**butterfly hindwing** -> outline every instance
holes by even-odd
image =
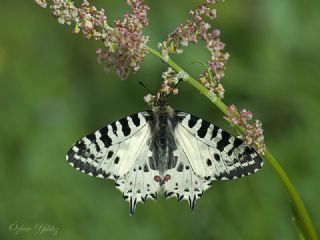
[[[122,178],[116,180],[116,186],[123,194],[123,198],[129,202],[130,206],[130,213],[133,214],[135,210],[136,204],[139,202],[145,202],[145,200],[150,198],[156,200],[158,191],[160,186],[158,182],[154,181],[154,176],[159,175],[158,171],[153,170],[149,167],[148,160],[152,156],[152,152],[144,145],[143,141],[141,144],[139,143],[136,144],[141,146],[141,150],[138,155],[137,160],[132,169]]]
[[[148,141],[150,137],[150,128],[148,123],[148,119],[150,115],[148,112],[141,112],[127,117],[108,125],[101,129],[82,138],[73,145],[67,154],[67,161],[76,169],[89,175],[104,178],[108,178],[116,180],[116,187],[123,193],[123,197],[130,203],[130,213],[134,212],[136,204],[148,198],[156,198],[159,184],[153,180],[153,175],[159,175],[149,168],[148,163],[149,158],[153,153],[149,150]]]
[[[165,195],[168,199],[168,197],[175,197],[179,200],[188,200],[190,208],[193,211],[196,199],[200,198],[206,189],[210,188],[211,181],[203,178],[199,176],[194,172],[186,154],[181,145],[177,144],[177,150],[173,153],[177,158],[177,163],[175,168],[170,169],[165,172],[166,176],[170,176],[170,180],[164,183],[163,187],[165,191]]]
[[[230,180],[249,175],[254,173],[262,167],[263,163],[262,159],[254,149],[244,144],[243,141],[231,135],[222,129],[199,118],[184,112],[176,112],[176,117],[179,122],[175,130],[176,142],[185,153],[195,174],[208,180]]]

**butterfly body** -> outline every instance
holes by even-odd
[[[242,141],[210,123],[185,112],[173,110],[167,103],[164,97],[160,96],[154,104],[152,111],[147,111],[134,114],[119,120],[77,141],[71,148],[67,154],[67,159],[74,168],[91,176],[113,179],[116,183],[116,187],[122,192],[124,199],[130,203],[130,214],[134,213],[137,203],[142,202],[149,198],[156,199],[159,189],[163,188],[166,197],[176,196],[178,200],[186,199],[193,211],[196,200],[201,197],[205,190],[209,188],[214,180],[230,180],[254,173],[261,168],[263,163],[262,159],[253,148],[244,145]]]
[[[175,117],[175,113],[171,107],[167,105],[164,106],[160,106],[154,107],[152,112],[150,112],[150,133],[151,131],[150,145],[149,147],[152,152],[152,157],[148,160],[150,160],[150,167],[154,170],[158,170],[162,180],[165,178],[164,174],[166,170],[176,167],[176,162],[177,160],[173,153],[177,148],[176,143],[174,137],[174,131],[177,124]]]

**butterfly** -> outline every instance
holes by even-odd
[[[202,119],[182,111],[174,111],[168,104],[165,95],[160,93],[153,104],[152,109],[125,117],[90,134],[77,141],[69,150],[66,157],[69,164],[77,170],[93,177],[113,179],[118,189],[122,192],[123,198],[129,202],[130,215],[134,213],[138,202],[144,202],[148,199],[157,199],[158,192],[162,189],[166,198],[174,196],[179,200],[187,200],[192,211],[194,210],[196,200],[202,196],[215,180],[231,180],[255,173],[262,167],[263,161],[260,155],[251,147],[245,145],[243,141],[218,127]]]

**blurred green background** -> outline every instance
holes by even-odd
[[[291,220],[290,209],[284,189],[268,164],[257,174],[234,182],[216,182],[197,203],[195,213],[191,215],[186,202],[179,203],[174,199],[149,201],[143,206],[139,204],[135,215],[131,218],[128,213],[128,204],[122,198],[112,181],[92,178],[74,170],[65,162],[65,154],[73,142],[82,136],[122,117],[148,108],[142,98],[147,92],[136,83],[140,80],[155,91],[161,83],[160,73],[167,67],[151,56],[147,56],[140,71],[123,82],[113,73],[106,74],[96,60],[95,50],[101,44],[71,35],[71,28],[59,24],[50,14],[49,10],[40,9],[33,1],[2,0],[0,10],[0,110],[0,185],[1,189],[0,220],[0,239],[216,239],[296,239],[295,228]],[[319,232],[320,228],[319,188],[320,172],[319,150],[320,144],[320,93],[320,30],[320,1],[277,0],[229,0],[218,6],[218,20],[213,26],[222,29],[222,38],[231,56],[224,80],[226,91],[225,103],[249,109],[264,123],[266,140],[302,196]],[[169,32],[186,19],[188,11],[202,1],[149,1],[145,2],[150,5],[150,24],[146,32],[151,38],[150,46],[155,47],[158,41],[164,40]],[[186,111],[215,123],[225,129],[229,129],[220,112],[195,90],[186,84],[181,84],[180,95],[168,99],[174,108]],[[189,49],[175,60],[195,76],[201,71],[201,66],[191,62],[208,59],[207,53],[200,45]],[[50,233],[37,234],[33,231],[16,236],[9,230],[10,224],[16,224],[32,227],[36,224],[52,224],[58,231],[57,236]],[[94,1],[98,7],[105,7],[110,22],[125,11],[123,0]]]

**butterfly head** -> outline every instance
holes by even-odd
[[[169,113],[173,112],[172,108],[168,105],[168,100],[167,102],[166,94],[164,92],[160,92],[155,95],[157,96],[154,96],[154,100],[152,102],[152,108],[153,112],[162,113]]]
[[[162,92],[160,92],[156,95],[155,100],[153,104],[154,108],[156,106],[160,107],[164,107],[168,105],[168,100],[167,102],[166,94]]]

